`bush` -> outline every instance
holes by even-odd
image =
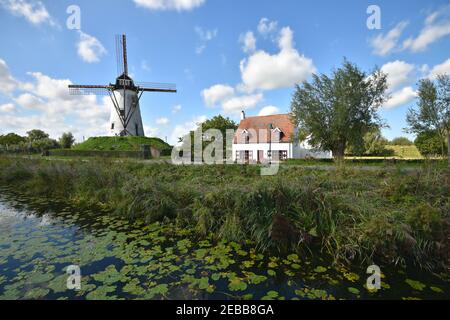
[[[422,155],[426,157],[433,156],[441,156],[446,155],[446,148],[442,149],[442,142],[439,136],[436,132],[432,131],[427,131],[419,134],[418,135],[414,142],[419,151]]]

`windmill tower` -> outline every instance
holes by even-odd
[[[118,35],[116,38],[116,46],[117,68],[118,77],[116,78],[115,82],[108,85],[69,85],[69,91],[71,95],[109,95],[111,99],[112,103],[110,119],[110,135],[117,136],[145,136],[139,103],[143,92],[177,92],[175,85],[171,84],[136,82],[129,76],[128,71],[126,37],[125,35]]]

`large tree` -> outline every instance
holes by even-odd
[[[59,140],[59,142],[62,148],[69,149],[72,147],[75,141],[75,139],[72,133],[70,132],[66,133],[63,133]]]
[[[34,142],[39,140],[48,139],[49,137],[49,135],[43,131],[39,129],[34,129],[27,132],[27,137],[30,142]]]
[[[429,79],[423,79],[419,81],[418,92],[418,100],[417,109],[411,108],[408,110],[407,119],[408,126],[407,131],[418,135],[422,134],[428,136],[433,132],[438,136],[441,149],[441,154],[445,154],[445,140],[450,138],[450,75],[438,75],[435,82]]]
[[[291,105],[293,117],[299,128],[299,137],[304,138],[309,136],[311,145],[325,150],[332,150],[334,157],[339,159],[343,157],[347,145],[362,145],[364,136],[373,126],[381,126],[382,122],[377,113],[378,108],[383,105],[387,98],[386,92],[387,88],[386,75],[377,69],[370,74],[363,72],[354,64],[344,59],[343,66],[333,71],[331,76],[314,74],[311,82],[304,81],[301,85],[297,85]]]
[[[199,132],[201,129],[201,135],[203,136],[202,147],[203,151],[207,145],[211,143],[210,137],[206,137],[204,133],[210,129],[216,129],[220,131],[222,135],[223,139],[223,154],[225,158],[227,149],[231,149],[231,145],[227,144],[226,137],[226,131],[229,129],[236,130],[238,126],[235,122],[227,117],[226,118],[221,115],[219,115],[200,123],[197,124],[198,126],[196,130],[189,133],[190,137],[191,149],[192,158],[194,155],[194,138],[195,132]],[[185,145],[188,140],[184,137],[179,137],[180,141]]]

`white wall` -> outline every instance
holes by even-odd
[[[264,158],[267,159],[268,158],[267,153],[270,149],[273,151],[282,151],[287,150],[287,158],[294,158],[298,159],[310,157],[319,159],[323,158],[327,159],[332,157],[332,151],[318,151],[313,149],[306,143],[297,144],[291,143],[271,143],[271,147],[269,143],[263,143],[259,144],[255,143],[250,143],[248,144],[233,144],[232,151],[233,149],[232,156],[233,161],[236,161],[236,151],[252,151],[252,158],[249,160],[258,161],[258,151],[263,149],[264,153]]]
[[[114,93],[120,108],[122,111],[125,107],[125,114],[132,112],[131,108],[135,105],[135,102],[138,98],[137,93],[131,90],[125,90],[126,94],[125,105],[124,102],[124,90],[115,90]],[[145,135],[144,132],[140,109],[139,103],[137,103],[136,108],[128,124],[127,129],[132,135],[143,136]],[[109,130],[111,136],[119,135],[124,129],[119,116],[113,104],[111,107],[110,124]],[[112,123],[114,123],[114,129],[112,129]],[[136,124],[137,126],[137,135],[136,132]]]

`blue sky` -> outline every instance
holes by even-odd
[[[433,77],[438,73],[450,73],[450,7],[446,1],[344,1],[252,0],[242,1],[208,0],[128,0],[64,1],[0,0],[0,82],[0,134],[13,131],[23,134],[34,127],[44,129],[56,138],[63,132],[72,131],[79,140],[90,136],[107,134],[110,101],[101,97],[69,97],[66,88],[68,83],[107,84],[116,78],[115,34],[127,33],[130,72],[136,81],[176,83],[178,90],[176,94],[145,94],[140,104],[146,133],[174,142],[197,122],[221,113],[238,121],[241,108],[251,115],[288,112],[294,83],[309,79],[312,73],[327,73],[341,64],[344,56],[368,72],[378,66],[388,73],[392,98],[379,113],[391,127],[383,132],[388,139],[404,134],[406,110],[414,103],[417,80],[423,77]],[[66,11],[70,5],[78,5],[81,11],[81,30],[69,30],[65,24],[69,15]],[[379,5],[381,16],[381,29],[368,29],[368,5]]]

